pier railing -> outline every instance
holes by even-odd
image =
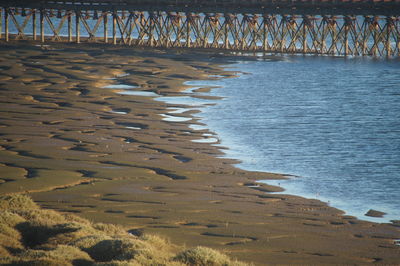
[[[240,51],[344,55],[400,56],[400,0],[379,1],[333,0],[255,0],[243,1],[233,0],[229,1],[199,0],[155,0],[151,1],[135,0],[119,0],[115,1],[97,0],[78,1],[0,1],[1,10],[0,15],[1,38],[7,40],[36,40],[43,43],[49,41],[72,42],[91,42],[138,46],[221,49]],[[338,8],[340,4],[354,7],[350,14],[347,8]],[[244,11],[249,9],[255,9],[250,13]],[[324,6],[331,7],[330,13]]]

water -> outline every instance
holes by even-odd
[[[174,116],[163,114],[161,115],[163,116],[162,120],[172,122],[186,122],[192,120],[192,118],[190,117],[184,117]]]
[[[125,84],[111,84],[113,85],[108,85],[101,88],[110,89],[133,89],[138,88],[138,86],[134,86]]]
[[[285,193],[320,199],[353,215],[363,219],[384,222],[394,219],[400,219],[400,139],[400,62],[368,59],[351,59],[324,57],[285,57],[283,61],[238,62],[233,66],[235,70],[247,72],[237,78],[214,81],[201,81],[188,83],[194,86],[209,84],[222,87],[213,89],[210,95],[226,97],[215,105],[202,108],[202,121],[213,131],[217,132],[224,146],[229,146],[225,156],[242,160],[240,167],[245,169],[281,173],[299,176],[286,181],[267,182],[281,185],[286,189]],[[372,218],[363,216],[370,208],[386,212],[385,218]]]
[[[148,97],[158,97],[159,95],[153,92],[147,91],[141,91],[125,90],[123,91],[117,92],[118,94],[123,95],[141,96]]]

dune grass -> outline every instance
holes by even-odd
[[[85,219],[69,214],[61,214],[51,210],[42,209],[26,195],[16,194],[0,197],[0,265],[38,265],[42,266],[69,265],[100,265],[104,266],[147,265],[199,265],[222,266],[235,265],[240,266],[246,264],[232,260],[227,256],[217,251],[203,247],[198,247],[181,251],[177,254],[172,251],[178,249],[165,240],[153,235],[134,236],[125,231],[122,227],[116,225],[97,223],[93,223]]]

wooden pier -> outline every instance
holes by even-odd
[[[150,1],[138,0],[119,0],[115,1],[97,0],[79,1],[0,1],[0,38],[7,40],[36,40],[44,43],[50,41],[108,43],[115,45],[221,49],[237,51],[340,55],[396,56],[400,56],[400,0],[388,0],[384,1],[364,0],[252,0],[245,1],[233,0],[157,0]]]

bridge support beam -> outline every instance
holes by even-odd
[[[107,12],[103,12],[102,17],[103,15],[103,24],[104,30],[103,28],[104,36],[104,43],[108,43],[108,14]]]
[[[186,16],[186,47],[189,48],[191,47],[191,17],[190,13],[187,13]]]
[[[400,36],[397,37],[396,46],[397,50],[397,54],[394,54],[399,57],[400,57]]]
[[[71,11],[67,11],[67,17],[68,15],[67,19],[68,37],[68,42],[72,42],[73,41],[72,22],[72,13]]]
[[[344,29],[344,54],[345,56],[349,55],[349,39],[348,41],[350,27],[351,25],[351,18],[347,16],[343,19],[345,20]]]
[[[115,11],[113,14],[113,44],[116,45],[117,43],[117,39],[116,35],[117,33],[116,29],[117,19],[117,14]]]
[[[389,18],[386,18],[386,41],[385,39],[386,45],[385,43],[386,49],[386,56],[389,57],[391,56],[391,35],[393,28],[394,25],[393,20],[391,17],[387,17]]]
[[[378,29],[379,31],[379,26],[378,22],[379,18],[376,17],[375,16],[372,25],[372,27],[371,27],[373,31],[373,40],[374,42],[372,48],[372,55],[375,56],[377,55],[378,45],[379,40],[379,36]]]
[[[3,20],[2,22],[3,18],[3,8],[0,7],[0,39],[2,38],[3,24]]]
[[[3,33],[2,35],[3,29],[3,11],[4,13],[4,17],[5,19],[5,15],[6,9],[0,8],[0,39],[2,39]]]
[[[268,27],[267,22],[268,24],[269,20],[268,16],[264,14],[263,19],[263,40],[262,44],[263,48],[262,49],[264,52],[267,51],[268,45]]]
[[[6,8],[5,11],[5,41],[8,42],[9,40],[9,12],[10,12],[8,8]]]
[[[44,16],[45,10],[41,9],[40,12],[40,33],[41,39],[40,39],[43,44],[45,42],[44,27]]]
[[[309,22],[309,17],[307,16],[303,16],[303,33],[302,40],[303,38],[302,47],[303,53],[306,54],[307,52],[307,29],[308,31],[307,27]]]
[[[37,38],[37,32],[36,17],[36,9],[32,9],[31,11],[32,15],[32,34],[33,34],[32,38],[35,42]]]
[[[154,24],[155,16],[154,12],[150,12],[148,20],[149,22],[149,35],[148,46],[153,47],[154,45]],[[175,38],[179,39],[178,36]]]
[[[226,14],[224,20],[224,49],[229,49],[229,28],[232,24],[232,19],[231,14]]]
[[[81,13],[80,11],[76,11],[75,21],[76,23],[76,43],[80,43],[80,23]]]

